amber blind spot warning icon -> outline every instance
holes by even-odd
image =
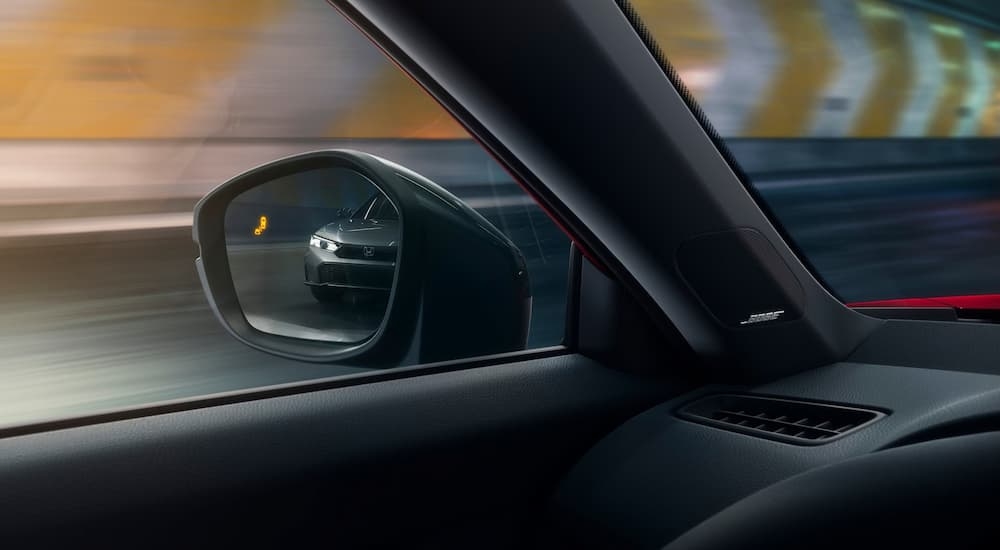
[[[258,224],[253,230],[253,236],[260,236],[266,231],[268,224],[268,219],[266,215],[261,215],[258,220]]]

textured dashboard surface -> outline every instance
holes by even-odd
[[[556,517],[577,527],[586,526],[581,536],[615,546],[659,547],[734,502],[773,483],[818,466],[830,464],[918,437],[922,433],[975,420],[980,423],[994,415],[1000,415],[1000,376],[984,374],[854,363],[839,363],[759,386],[746,388],[710,387],[657,406],[624,424],[595,447],[574,468],[558,490],[552,506]],[[810,399],[871,407],[889,411],[889,415],[870,426],[827,445],[808,447],[778,442],[685,421],[675,416],[675,409],[702,394],[735,390],[771,395]]]
[[[770,486],[734,504],[687,532],[667,546],[666,550],[715,550],[737,548],[797,549],[888,548],[994,548],[1000,527],[995,520],[995,499],[1000,486],[1000,472],[995,466],[996,457],[1000,454],[1000,433],[988,432],[925,442],[861,456],[806,472]]]

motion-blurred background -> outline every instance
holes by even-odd
[[[508,177],[451,118],[323,0],[2,0],[0,8],[0,421],[6,425],[176,398],[340,374],[350,369],[279,361],[243,347],[225,335],[210,315],[194,273],[190,210],[202,194],[238,172],[285,155],[328,146],[364,149],[415,169],[453,191],[509,235],[527,256],[536,298],[530,345],[555,345],[562,338],[568,241]],[[996,136],[1000,129],[1000,10],[983,2],[901,2],[885,0],[633,0],[634,5],[673,66],[769,207],[833,292],[846,300],[1000,292],[1000,194]],[[651,174],[649,185],[670,185],[669,178]]]

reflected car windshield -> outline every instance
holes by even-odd
[[[375,194],[352,213],[351,219],[378,220],[398,220],[398,215],[396,209],[385,197],[380,194]]]
[[[373,219],[384,220],[398,220],[398,215],[394,206],[387,200],[382,199],[378,211],[379,212],[373,214]]]
[[[377,193],[367,200],[350,215],[351,219],[368,219],[372,212],[374,212],[377,208],[376,202],[379,200],[380,196]]]

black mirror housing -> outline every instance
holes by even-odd
[[[530,282],[523,256],[516,246],[488,221],[440,186],[404,167],[366,153],[349,150],[324,150],[292,156],[259,166],[230,179],[204,197],[195,208],[193,233],[200,252],[196,264],[206,296],[220,322],[237,340],[262,351],[292,359],[372,367],[382,367],[433,362],[521,350],[526,344],[531,312]],[[381,324],[362,342],[341,343],[278,335],[259,330],[249,323],[238,298],[228,256],[224,220],[227,207],[240,194],[274,180],[320,168],[349,168],[372,182],[396,207],[402,234],[397,248],[395,280]]]

